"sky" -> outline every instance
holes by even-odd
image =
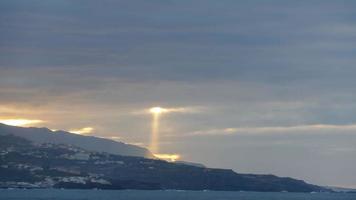
[[[239,1],[235,0],[151,0],[104,0],[100,1],[88,0],[1,0],[0,5],[0,121],[19,119],[27,121],[29,125],[71,131],[76,133],[108,138],[142,146],[149,147],[152,125],[152,114],[145,111],[152,107],[159,106],[171,110],[160,115],[159,122],[159,154],[179,154],[183,160],[198,162],[210,167],[230,168],[240,173],[272,174],[302,179],[315,184],[351,187],[356,188],[356,23],[356,1],[302,0]]]

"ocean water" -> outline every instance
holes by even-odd
[[[22,190],[16,189],[12,190],[2,189],[0,192],[0,200],[356,200],[356,193],[352,194],[340,193],[276,193],[270,192],[266,193],[258,192],[228,192],[206,191],[152,191],[130,190],[84,190],[68,190],[50,189]]]

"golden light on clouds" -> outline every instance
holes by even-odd
[[[155,154],[153,155],[159,159],[165,160],[170,162],[174,162],[180,159],[181,156],[178,154]]]
[[[30,126],[34,124],[37,124],[45,122],[43,120],[33,119],[0,119],[0,123],[1,123],[12,126],[18,126],[25,127]]]
[[[94,128],[92,127],[86,127],[79,129],[69,130],[69,132],[82,135],[88,134],[93,132],[94,130]]]

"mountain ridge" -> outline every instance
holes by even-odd
[[[108,139],[91,136],[80,135],[61,130],[53,131],[47,128],[27,127],[23,127],[11,126],[0,123],[0,135],[12,134],[29,140],[36,143],[40,143],[69,144],[77,146],[85,149],[90,150],[101,152],[105,152],[115,154],[131,156],[145,157],[150,158],[154,158],[153,154],[148,150],[142,147],[112,140]]]

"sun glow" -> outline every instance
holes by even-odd
[[[159,159],[165,160],[170,162],[174,162],[180,159],[181,156],[178,154],[155,154],[153,155]]]
[[[163,113],[168,112],[168,110],[164,108],[158,107],[151,107],[149,111],[154,114],[159,114]]]
[[[94,128],[92,127],[84,127],[84,128],[72,130],[69,130],[69,132],[77,134],[85,135],[86,134],[92,133],[94,130]]]
[[[0,119],[0,123],[1,123],[12,126],[21,126],[26,127],[30,125],[35,124],[43,123],[45,121],[39,120],[22,119]]]

